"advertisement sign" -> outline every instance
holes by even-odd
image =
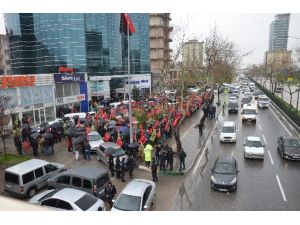
[[[81,95],[70,96],[66,97],[56,98],[56,105],[60,105],[72,103],[77,102],[84,101],[85,99],[85,94],[79,94]]]
[[[137,76],[131,76],[131,82],[130,80],[131,86],[131,88],[135,88],[133,87],[140,88],[151,88],[151,76],[139,75],[135,75]],[[125,83],[125,88],[129,87],[128,86],[128,81],[126,78]]]
[[[24,76],[0,76],[0,87],[3,89],[9,88],[24,87],[31,87],[35,86],[35,76],[31,75],[28,75]]]
[[[85,82],[85,74],[83,73],[77,73],[75,74],[54,74],[54,77],[55,83],[68,83],[81,82]]]
[[[106,81],[111,80],[111,76],[90,76],[89,79],[91,81]]]
[[[110,94],[110,90],[109,81],[91,81],[90,84],[90,95],[93,96],[109,96]]]

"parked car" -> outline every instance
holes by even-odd
[[[100,134],[96,131],[92,131],[87,134],[87,138],[89,141],[89,143],[91,147],[91,152],[95,152],[100,148],[100,144],[104,142]]]
[[[90,193],[99,198],[103,198],[104,194],[105,187],[109,180],[109,175],[108,170],[102,168],[92,167],[75,167],[61,173],[47,180],[47,184],[50,189],[74,188]]]
[[[246,158],[263,159],[264,159],[264,144],[262,144],[260,137],[250,136],[248,136],[245,140],[243,146],[244,144],[244,157]]]
[[[277,148],[281,157],[284,158],[294,160],[300,160],[300,139],[299,137],[285,136],[280,136],[277,142],[278,146]]]
[[[235,158],[231,156],[217,156],[219,157],[215,160],[214,165],[212,169],[211,182],[211,188],[219,191],[235,191],[237,188],[237,175],[239,171],[237,162]]]
[[[220,131],[220,142],[236,142],[236,126],[235,122],[231,121],[227,121],[223,123],[222,128]]]
[[[36,159],[32,159],[27,161],[26,161],[11,167],[5,169],[5,176],[4,187],[5,191],[13,195],[20,197],[32,197],[36,194],[37,190],[47,186],[47,180],[52,177],[61,172],[67,169],[63,164],[53,162],[51,163],[44,160]]]
[[[149,210],[151,206],[154,202],[155,200],[156,188],[155,183],[149,180],[143,179],[132,179],[121,192],[115,201],[111,210],[114,211],[138,211]]]
[[[100,148],[96,151],[97,156],[97,160],[100,161],[100,160],[106,164],[107,166],[108,164],[109,156],[112,155],[114,159],[114,163],[118,155],[120,159],[120,162],[124,157],[127,164],[128,160],[128,156],[125,153],[125,152],[120,146],[113,142],[104,142],[100,144]]]
[[[60,190],[48,190],[41,193],[35,196],[29,200],[29,203],[36,204],[53,208],[60,210],[86,211],[102,211],[106,210],[104,202],[100,199],[86,192],[80,190],[69,188],[65,188]]]

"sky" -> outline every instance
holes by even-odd
[[[254,64],[259,64],[263,63],[264,57],[264,52],[268,50],[269,26],[274,18],[275,14],[280,13],[273,1],[272,2],[275,7],[275,11],[268,13],[255,13],[255,11],[259,12],[261,11],[270,12],[268,4],[267,6],[267,10],[262,7],[263,10],[256,8],[252,9],[249,5],[251,14],[241,8],[226,10],[215,9],[216,13],[207,12],[191,10],[190,7],[183,6],[183,10],[178,10],[178,8],[168,7],[168,10],[158,8],[158,11],[154,10],[156,12],[170,12],[172,20],[171,23],[174,25],[184,23],[188,21],[188,28],[186,34],[186,40],[197,38],[201,41],[203,41],[210,30],[215,24],[223,36],[228,38],[230,41],[234,41],[243,52],[251,52],[251,54],[243,59],[243,67]],[[289,35],[300,38],[300,13],[291,13]],[[289,38],[288,43],[288,50],[293,50],[297,47],[300,47],[300,40]],[[0,33],[5,33],[3,18],[3,14],[0,14]],[[134,11],[145,12],[130,6],[129,9],[134,8]],[[153,8],[149,10],[153,13]],[[40,11],[45,12],[44,8]],[[34,9],[35,12],[40,12]],[[107,12],[106,9],[102,12]]]

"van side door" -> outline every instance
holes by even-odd
[[[36,180],[37,185],[37,189],[41,189],[43,187],[47,185],[47,179],[46,179],[47,177],[43,167],[41,167],[36,169],[35,168],[34,172]]]
[[[46,175],[45,176],[45,180],[47,180],[53,176],[57,174],[58,174],[58,168],[51,164],[46,164],[44,167]]]

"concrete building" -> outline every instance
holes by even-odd
[[[1,34],[0,35],[0,75],[6,74],[10,74],[11,73],[10,64],[9,44],[8,36]]]
[[[275,20],[271,22],[270,26],[269,41],[269,51],[278,50],[287,50],[288,36],[289,28],[290,14],[279,14],[275,15]]]
[[[282,50],[275,50],[271,51],[267,51],[265,54],[265,61],[266,65],[273,65],[279,68],[287,68],[291,66],[291,57],[292,51]]]
[[[150,39],[150,58],[151,72],[153,76],[153,90],[158,91],[163,84],[162,83],[164,79],[163,76],[165,76],[169,70],[170,66],[170,49],[169,44],[172,40],[170,38],[170,33],[174,27],[170,27],[169,21],[171,20],[170,13],[159,13],[155,14],[153,12],[150,16],[150,33],[149,31]]]
[[[198,40],[191,40],[183,44],[183,67],[187,68],[191,68],[191,67],[195,68],[199,68],[199,69],[203,67],[203,42],[199,42]]]

